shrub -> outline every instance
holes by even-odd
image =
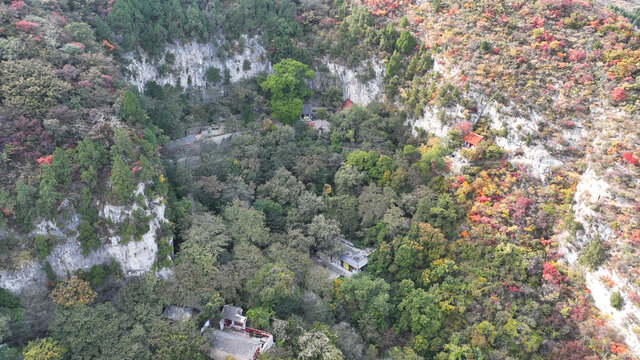
[[[618,310],[620,310],[624,305],[624,300],[621,295],[620,292],[616,291],[611,294],[610,298],[610,302],[611,306]]]
[[[579,263],[584,266],[588,266],[591,270],[595,270],[606,260],[606,250],[603,243],[598,239],[594,239],[582,249],[582,253],[579,259]]]
[[[88,281],[94,289],[103,285],[104,285],[105,280],[109,275],[107,271],[101,266],[93,265],[90,269],[89,273],[87,274],[86,281]]]
[[[53,281],[55,281],[56,277],[56,275],[52,268],[51,264],[47,261],[46,263],[45,261],[44,271],[46,276],[48,280]]]
[[[206,77],[207,81],[214,83],[219,83],[222,79],[220,72],[220,69],[214,67],[210,67],[206,72]]]
[[[19,308],[21,303],[19,299],[15,297],[7,290],[3,288],[0,288],[0,308],[8,308],[10,309]]]
[[[491,46],[487,41],[483,40],[480,44],[479,46],[479,50],[484,53],[486,53],[490,51],[491,50]]]
[[[174,64],[175,62],[175,54],[170,52],[168,52],[165,56],[165,62],[168,64]]]
[[[246,71],[250,70],[251,68],[251,62],[247,59],[245,59],[243,63],[243,70]]]
[[[44,259],[50,254],[52,245],[51,242],[51,238],[47,236],[39,234],[35,236],[34,243],[34,247],[36,251],[37,257],[40,259]]]
[[[626,96],[626,92],[624,89],[617,87],[611,91],[611,95],[612,99],[616,102],[621,102],[625,100],[626,100],[627,94]]]

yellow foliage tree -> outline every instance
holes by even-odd
[[[58,305],[66,307],[72,307],[78,305],[84,305],[92,303],[95,299],[97,295],[90,287],[89,283],[75,277],[74,278],[58,283],[57,285],[50,295],[53,301]]]

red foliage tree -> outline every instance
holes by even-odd
[[[625,152],[623,153],[622,154],[622,159],[627,162],[633,165],[638,165],[638,159],[634,157],[635,156],[631,153],[629,152]]]
[[[47,156],[38,158],[36,161],[39,165],[45,165],[43,164],[51,165],[52,163],[52,161],[53,155],[49,155]]]
[[[107,52],[113,51],[115,48],[115,46],[111,44],[106,40],[104,40],[102,41],[105,46],[107,50]]]
[[[621,102],[627,99],[626,91],[624,89],[617,87],[611,91],[611,95],[613,100],[617,102]]]
[[[461,134],[463,136],[467,134],[470,130],[472,126],[469,122],[465,121],[462,121],[456,125],[456,127]]]
[[[16,22],[15,26],[17,30],[27,32],[31,32],[38,27],[37,23],[21,20],[23,21]]]
[[[626,347],[624,344],[615,342],[616,341],[611,341],[610,350],[612,353],[617,354],[623,354],[625,351],[626,353]]]
[[[11,6],[14,10],[18,11],[21,10],[24,4],[24,2],[22,1],[13,1],[11,2]]]
[[[566,282],[567,278],[560,273],[554,265],[549,262],[545,262],[543,265],[543,274],[542,276],[543,280],[555,285],[559,284],[563,282]]]

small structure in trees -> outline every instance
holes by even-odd
[[[224,305],[221,315],[221,318],[219,322],[220,330],[224,330],[226,326],[227,327],[242,330],[246,330],[246,325],[247,317],[242,315],[243,311],[242,308],[235,306]]]
[[[210,326],[216,322],[214,318],[209,319],[204,325],[201,331],[210,341],[211,345],[206,355],[210,358],[216,360],[225,360],[229,358],[241,360],[256,360],[259,354],[268,351],[273,345],[273,336],[267,332],[250,328],[246,326],[247,317],[242,315],[243,311],[241,307],[225,305],[218,320],[219,330]]]
[[[341,111],[346,111],[351,109],[354,104],[350,99],[346,99],[344,102],[343,107],[342,105]]]
[[[370,248],[362,249],[355,247],[353,243],[343,238],[339,240],[342,242],[342,250],[336,254],[327,254],[319,253],[318,256],[323,262],[328,263],[326,267],[338,276],[340,275],[349,277],[363,270],[365,270],[368,263],[368,257],[374,249]]]
[[[304,106],[303,107],[301,112],[300,119],[304,121],[308,121],[313,120],[313,110],[311,104],[307,103],[302,105]]]
[[[480,143],[484,138],[484,137],[473,132],[471,130],[472,125],[466,121],[462,121],[456,126],[462,136],[462,140],[466,148],[470,148]]]
[[[484,137],[473,132],[470,131],[462,137],[462,140],[465,146],[465,147],[470,148],[478,144],[483,140],[484,140]]]

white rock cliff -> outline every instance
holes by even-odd
[[[250,38],[244,35],[245,47],[242,53],[227,54],[226,58],[220,59],[218,41],[203,43],[192,41],[185,43],[169,44],[160,59],[155,61],[142,55],[138,56],[132,53],[126,55],[131,62],[126,68],[130,74],[125,79],[142,90],[148,81],[154,81],[161,85],[169,84],[175,86],[179,84],[184,87],[207,87],[206,73],[208,69],[214,67],[220,70],[220,75],[223,76],[225,68],[229,70],[230,81],[234,82],[242,79],[254,77],[262,72],[272,72],[272,66],[265,50],[259,43],[259,38]],[[168,53],[174,54],[175,60],[173,64],[167,64],[164,57]],[[161,65],[166,65],[171,69],[161,76],[158,70]],[[243,67],[246,59],[252,66],[246,71]]]
[[[74,214],[60,227],[50,221],[43,221],[38,224],[35,233],[40,234],[48,234],[66,240],[56,246],[46,258],[58,278],[64,278],[78,270],[89,270],[93,265],[108,263],[113,259],[119,264],[123,273],[127,277],[140,275],[151,270],[155,261],[158,248],[156,241],[156,232],[160,227],[162,223],[167,221],[165,217],[165,205],[160,197],[151,201],[145,197],[146,215],[151,217],[149,224],[149,231],[143,235],[141,240],[127,242],[122,245],[114,227],[109,227],[109,238],[102,239],[102,245],[96,250],[84,256],[77,240],[80,215]],[[45,279],[43,268],[43,261],[32,260],[15,269],[0,269],[0,287],[5,288],[15,294],[19,294],[28,287],[43,287]],[[105,204],[99,214],[100,219],[111,221],[115,224],[121,222],[139,207],[135,204],[127,206],[116,206]],[[140,183],[136,191],[136,195],[143,194],[145,185]],[[165,275],[166,270],[158,275]]]

